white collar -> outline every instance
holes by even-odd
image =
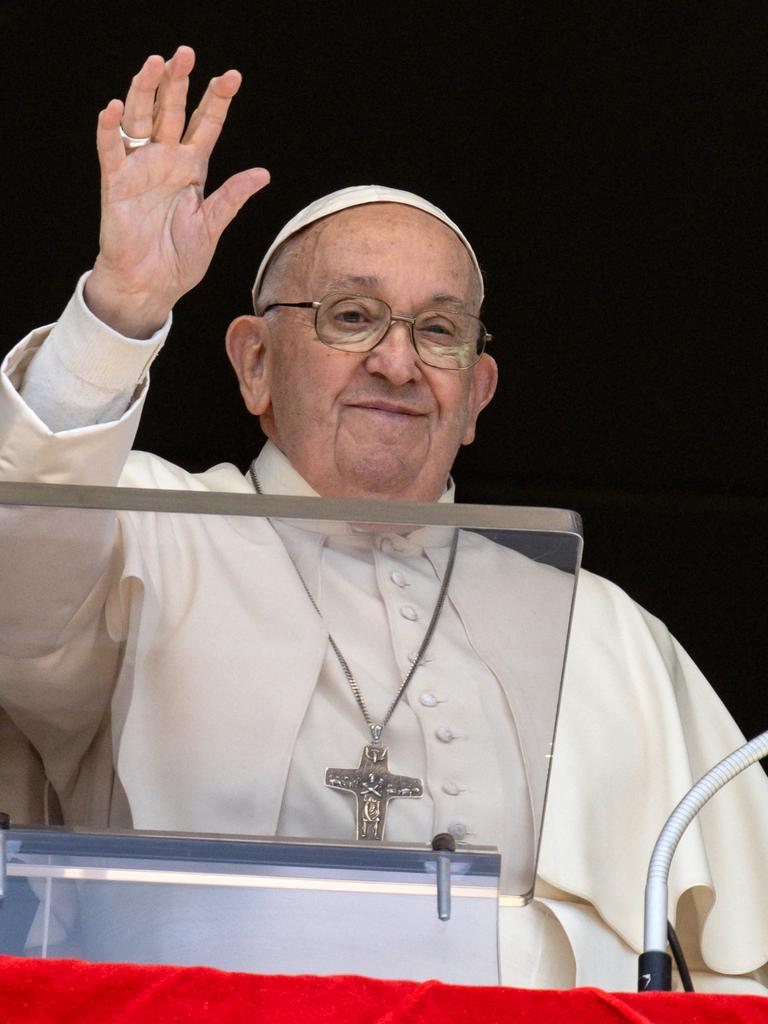
[[[272,521],[286,543],[294,530],[322,535],[325,540],[333,535],[337,542],[342,541],[356,547],[375,547],[405,555],[420,554],[428,547],[441,547],[449,544],[454,530],[444,527],[419,527],[406,535],[391,529],[378,532],[363,531],[348,523],[324,521],[297,520],[293,521]],[[268,440],[254,462],[253,467],[263,493],[275,495],[321,497],[294,468],[284,453],[274,444]],[[455,492],[453,480],[449,478],[448,485],[439,499],[438,503],[453,503]]]
[[[254,468],[263,493],[288,496],[304,496],[319,497],[318,493],[310,486],[292,465],[285,454],[272,442],[268,440],[254,462]],[[455,498],[455,484],[449,476],[446,488],[438,500],[441,503],[453,503]]]

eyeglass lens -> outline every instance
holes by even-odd
[[[484,347],[485,329],[481,322],[472,315],[450,310],[423,311],[415,319],[412,331],[417,352],[424,362],[434,366],[458,369],[467,368],[476,362]],[[365,351],[373,348],[382,338],[389,327],[392,316],[391,308],[384,301],[371,297],[352,297],[332,295],[325,298],[317,309],[316,326],[318,335],[323,342],[333,347],[350,351]]]

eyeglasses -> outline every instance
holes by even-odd
[[[394,313],[386,302],[378,298],[331,293],[319,301],[269,304],[264,310],[264,314],[277,307],[311,308],[315,310],[314,327],[319,340],[329,347],[342,351],[353,352],[371,352],[383,339],[394,322],[408,323],[412,343],[421,360],[426,364],[437,368],[457,370],[469,369],[478,362],[487,344],[492,338],[480,320],[471,314],[449,310],[429,310],[412,317]]]

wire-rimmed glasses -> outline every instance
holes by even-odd
[[[328,346],[340,351],[363,352],[371,351],[383,340],[393,323],[402,322],[408,324],[412,343],[420,359],[428,365],[443,369],[462,370],[470,368],[478,362],[487,344],[492,338],[479,318],[471,314],[450,309],[426,310],[413,317],[394,313],[389,305],[382,299],[366,296],[352,296],[340,293],[331,293],[319,301],[272,303],[263,310],[264,314],[277,307],[311,308],[315,310],[315,330],[319,340]]]

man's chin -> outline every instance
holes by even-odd
[[[340,478],[345,489],[349,489],[350,496],[375,498],[382,500],[433,500],[421,492],[419,477],[425,466],[425,459],[417,459],[412,452],[386,445],[377,444],[359,448],[352,452],[338,452],[336,461]]]

